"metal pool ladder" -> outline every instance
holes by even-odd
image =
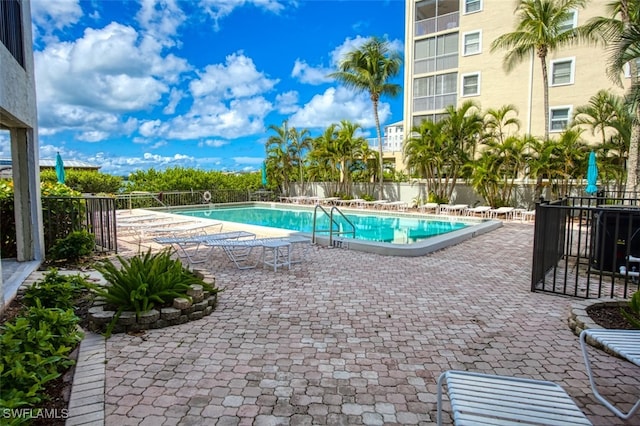
[[[329,212],[321,205],[317,204],[314,209],[313,222],[312,242],[316,244],[316,233],[324,232],[325,233],[329,232],[329,246],[333,247],[333,236],[336,235],[351,234],[354,239],[355,237],[355,226],[336,206],[332,206]],[[317,229],[317,223],[318,209],[327,216],[329,217],[330,223],[329,229]],[[347,230],[339,231],[339,223],[334,218],[334,212],[340,215],[350,227],[352,230]],[[334,230],[334,225],[338,226],[338,230]]]

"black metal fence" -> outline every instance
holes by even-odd
[[[96,252],[117,252],[117,240],[115,214],[116,210],[115,199],[110,197],[102,197],[85,196],[81,197],[42,197],[42,207],[46,253],[57,240],[65,237],[74,231],[84,230],[94,235],[96,242]]]
[[[74,231],[85,230],[95,236],[96,245],[95,252],[117,252],[117,240],[115,216],[115,199],[108,197],[41,197],[42,207],[45,253],[48,253],[57,240],[64,238]],[[13,199],[8,202],[0,203],[0,216],[2,223],[0,230],[0,253],[3,258],[11,258],[16,256],[16,243],[15,216],[13,206]]]
[[[610,198],[601,193],[599,197],[579,197],[567,198],[553,202],[541,202],[536,205],[536,215],[531,286],[532,291],[547,292],[561,295],[584,298],[618,297],[627,298],[640,288],[639,282],[640,270],[640,206],[637,199]]]

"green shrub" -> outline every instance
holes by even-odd
[[[372,195],[368,194],[364,194],[359,198],[363,198],[362,199],[369,202],[373,201],[377,200],[375,199],[377,198]]]
[[[75,362],[67,357],[83,336],[76,326],[79,320],[71,309],[65,310],[57,308],[43,308],[39,300],[21,316],[17,316],[13,321],[0,326],[0,398],[0,407],[9,409],[35,407],[45,399],[44,391],[46,383],[55,379]],[[19,420],[11,423],[21,423]]]
[[[623,309],[622,314],[636,329],[640,329],[640,290],[637,290],[632,296],[629,302],[629,308],[632,312],[630,313]]]
[[[181,297],[188,297],[187,292],[192,284],[202,285],[205,291],[217,292],[217,289],[183,267],[182,263],[178,260],[171,258],[171,248],[152,254],[150,249],[146,254],[134,257],[129,260],[117,255],[121,268],[116,267],[112,261],[108,259],[95,267],[110,285],[103,287],[95,285],[91,286],[99,298],[107,304],[118,308],[116,314],[105,332],[109,336],[121,313],[125,311],[135,312],[137,316],[158,306],[172,303],[174,298]]]
[[[43,279],[35,283],[25,291],[23,298],[23,303],[27,306],[36,306],[38,299],[44,307],[50,308],[71,309],[74,307],[74,300],[79,296],[83,289],[87,288],[88,283],[81,275],[60,275],[57,269],[53,268],[45,275]]]
[[[70,233],[64,238],[57,240],[50,250],[50,257],[54,260],[66,260],[69,262],[76,262],[81,258],[90,255],[93,251],[95,247],[95,237],[87,231],[82,230],[80,231],[74,231]]]

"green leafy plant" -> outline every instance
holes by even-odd
[[[53,268],[40,280],[26,290],[22,300],[26,306],[36,306],[38,299],[44,307],[65,309],[73,309],[74,301],[87,286],[88,284],[85,278],[80,275],[63,275],[59,274],[57,269]]]
[[[640,329],[640,289],[634,293],[629,301],[628,305],[631,313],[623,309],[622,310],[622,314],[635,328]]]
[[[374,201],[377,199],[372,195],[368,194],[364,194],[360,197],[366,201]]]
[[[84,230],[76,231],[70,233],[64,238],[57,240],[50,251],[50,257],[54,260],[66,260],[69,262],[76,262],[83,257],[90,255],[93,251],[95,247],[95,236]]]
[[[218,290],[184,267],[179,260],[171,258],[171,249],[166,249],[153,254],[150,250],[144,254],[127,259],[117,255],[117,260],[122,265],[119,269],[109,258],[95,267],[110,285],[103,287],[95,285],[90,286],[96,293],[98,298],[104,301],[108,305],[117,307],[116,314],[107,328],[106,333],[108,337],[122,312],[127,311],[135,312],[138,318],[141,314],[164,304],[172,303],[174,298],[181,297],[188,297],[187,292],[192,284],[201,285],[205,291],[214,292]]]
[[[44,389],[46,384],[57,377],[75,362],[67,356],[81,340],[83,335],[77,328],[78,318],[71,309],[65,310],[57,308],[43,308],[39,299],[34,306],[30,307],[20,316],[0,327],[0,384],[0,407],[11,409],[36,406],[45,399]],[[13,419],[12,424],[22,423],[21,419]]]

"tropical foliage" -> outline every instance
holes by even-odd
[[[238,174],[179,167],[175,167],[162,170],[152,168],[145,170],[138,170],[130,174],[124,192],[141,191],[155,192],[170,191],[183,191],[217,189],[244,190],[255,190],[261,188],[261,177],[260,172]]]
[[[42,407],[46,397],[46,386],[75,363],[69,356],[84,336],[77,327],[79,320],[72,309],[74,301],[85,281],[80,277],[63,277],[53,270],[45,276],[44,281],[36,283],[25,291],[25,308],[12,320],[0,326],[0,403],[4,409],[30,408]],[[30,420],[25,417],[8,420],[8,424],[21,424]],[[37,409],[32,412],[37,415]]]
[[[65,185],[69,188],[80,193],[105,194],[113,194],[119,192],[124,181],[121,177],[103,173],[96,171],[92,171],[69,169],[65,169]],[[53,184],[57,184],[57,177],[54,169],[45,169],[40,172],[41,182],[47,182]]]

